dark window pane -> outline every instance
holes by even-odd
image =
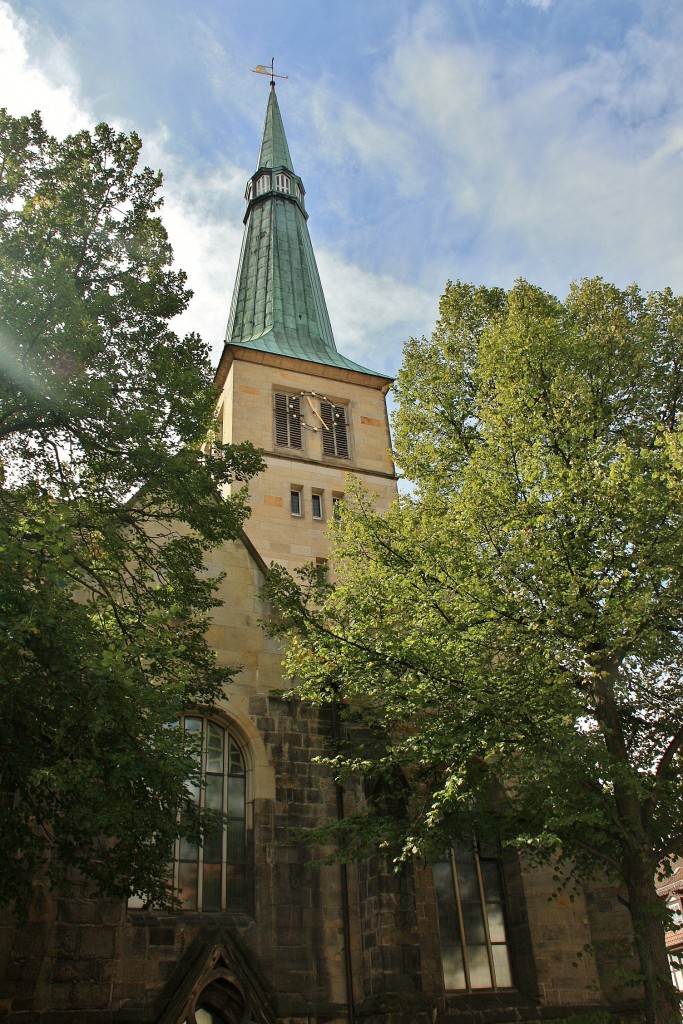
[[[245,779],[241,776],[228,778],[228,812],[231,817],[243,817],[245,812]]]
[[[204,837],[203,852],[203,857],[204,863],[214,863],[222,861],[223,832],[222,830],[216,834],[207,835]]]
[[[482,908],[480,903],[468,902],[462,904],[462,913],[465,932],[465,940],[468,946],[468,948],[470,943],[486,943],[486,938],[484,924],[484,920]]]
[[[240,750],[236,743],[231,738],[230,742],[229,765],[229,770],[231,775],[244,775],[245,771],[243,758]]]
[[[448,910],[455,909],[455,892],[453,883],[452,871],[450,862],[443,861],[433,864],[432,869],[435,888],[439,906],[446,905]]]
[[[462,990],[466,988],[466,981],[461,950],[459,946],[444,946],[442,941],[442,956],[444,979],[444,985],[447,990]]]
[[[205,782],[205,806],[212,810],[223,811],[223,783],[224,779],[223,775],[207,775]]]
[[[499,866],[497,862],[487,861],[482,861],[481,865],[482,879],[486,898],[491,900],[500,899],[502,894],[502,890]]]
[[[226,858],[232,861],[229,909],[242,910],[246,903],[246,826],[245,822],[246,800],[246,780],[244,759],[238,744],[220,724],[189,715],[184,721],[188,731],[200,738],[205,731],[202,784],[187,783],[188,795],[209,811],[224,812],[229,789],[230,799],[229,817],[224,817],[217,830],[205,834],[201,848],[187,839],[179,840],[176,846],[179,897],[183,905],[189,909],[212,911],[226,909]],[[201,884],[199,875],[201,861]]]
[[[497,944],[492,947],[493,960],[497,986],[502,987],[512,987],[513,983],[510,963],[509,952],[507,946],[502,944]]]
[[[457,868],[457,872],[460,894],[460,899],[464,902],[480,902],[480,892],[475,863],[468,863],[458,862]]]
[[[187,909],[197,909],[197,863],[179,863],[179,897],[183,906]]]
[[[436,863],[432,868],[438,907],[439,929],[444,977],[444,983],[447,990],[467,988],[464,970],[457,907],[451,862],[449,860]]]
[[[470,975],[470,984],[473,989],[492,988],[492,981],[488,957],[487,950],[485,945],[477,945],[471,946],[468,944],[467,951],[468,963]]]
[[[207,752],[206,771],[223,773],[223,755],[224,733],[223,729],[213,723],[209,722],[207,732]]]
[[[453,848],[456,862],[459,864],[469,863],[474,864],[475,860],[475,851],[473,843],[469,842],[465,843],[458,843]]]
[[[489,931],[490,941],[493,943],[504,943],[506,940],[506,936],[503,905],[500,903],[487,902],[486,909]]]
[[[453,848],[451,861],[442,861],[432,866],[439,918],[439,929],[445,985],[448,990],[477,990],[513,987],[505,925],[502,881],[498,862],[490,858],[480,859],[473,844],[464,843]],[[482,899],[482,887],[489,898]],[[492,961],[496,968],[492,972]]]
[[[221,864],[204,864],[203,880],[202,909],[206,911],[217,911],[221,909]]]
[[[244,866],[240,865],[228,865],[227,870],[227,909],[232,910],[238,910],[243,909],[246,903],[246,874]]]
[[[245,859],[245,829],[244,822],[240,820],[230,820],[228,823],[227,848],[227,859],[230,864],[243,863]]]
[[[181,839],[179,846],[179,859],[185,861],[196,860],[198,853],[198,845],[186,839]]]

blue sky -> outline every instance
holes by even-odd
[[[269,81],[248,71],[275,55],[276,70],[289,76],[277,89],[295,169],[306,183],[310,227],[338,347],[351,358],[389,373],[397,371],[405,338],[430,332],[446,279],[510,286],[520,275],[563,297],[572,280],[597,274],[618,284],[683,291],[683,7],[678,0],[294,0],[79,0],[0,0],[0,103],[16,114],[42,109],[48,128],[59,135],[104,120],[143,136],[145,162],[164,170],[165,219],[179,265],[186,268],[195,297],[179,328],[199,330],[220,352],[241,240],[245,181],[255,168]]]

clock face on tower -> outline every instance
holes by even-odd
[[[322,434],[322,454],[328,457],[349,459],[349,447],[347,405],[336,404],[327,397],[314,391],[302,390],[295,394],[275,393],[275,442],[277,446],[301,449],[303,445],[303,432],[308,431]]]

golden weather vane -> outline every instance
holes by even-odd
[[[285,75],[276,75],[274,72],[274,57],[272,57],[270,66],[257,65],[255,69],[251,69],[252,72],[266,75],[270,75],[271,81],[271,85],[275,85],[274,79],[277,78],[286,79],[289,77]]]

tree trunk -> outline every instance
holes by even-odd
[[[656,860],[653,864],[653,839],[649,829],[648,813],[644,807],[636,786],[628,777],[635,771],[631,763],[615,692],[619,679],[619,665],[605,658],[599,665],[594,686],[597,716],[601,726],[606,747],[619,770],[614,780],[615,805],[622,829],[621,856],[630,912],[644,989],[646,1009],[645,1024],[681,1024],[681,1004],[671,976],[665,941],[665,908],[655,889]]]
[[[625,879],[627,887],[629,907],[645,993],[646,1012],[645,1017],[647,1024],[681,1024],[681,1012],[678,994],[673,984],[665,943],[665,922],[664,907],[656,892],[654,879],[655,871],[650,865],[650,859],[631,855],[625,857]]]

